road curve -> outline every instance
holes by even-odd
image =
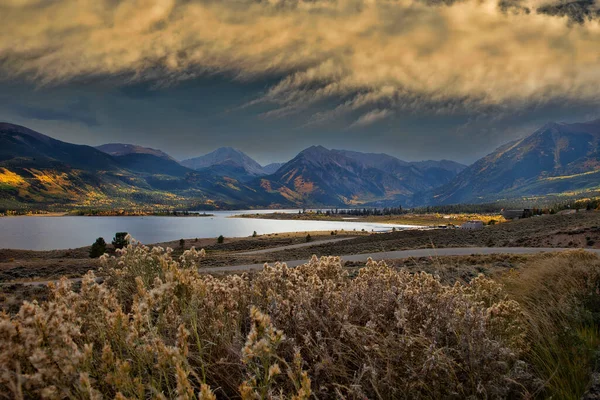
[[[345,255],[341,256],[343,262],[347,261],[360,262],[366,262],[369,257],[377,261],[383,260],[425,257],[450,256],[482,255],[497,254],[536,254],[548,252],[559,252],[573,250],[579,250],[572,248],[549,248],[505,247],[460,247],[456,248],[420,249],[369,253],[352,255]],[[256,264],[200,268],[200,273],[246,272],[245,271],[259,270],[263,268],[264,263]],[[55,282],[58,280],[45,280],[43,281],[16,282],[25,285],[46,285],[51,282]],[[285,261],[288,267],[293,267],[304,264],[308,261],[305,259],[297,260]],[[580,249],[597,255],[600,256],[600,249]],[[81,278],[72,278],[71,281],[76,282],[81,281]],[[0,283],[0,286],[12,283],[9,282],[5,283]],[[271,251],[277,251],[282,248],[271,249]]]

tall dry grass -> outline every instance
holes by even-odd
[[[507,294],[519,303],[527,320],[527,327],[531,349],[526,358],[532,364],[537,375],[545,381],[543,394],[563,399],[579,399],[587,389],[591,372],[595,365],[597,352],[600,345],[600,259],[595,255],[582,251],[571,251],[528,263],[518,272],[512,272],[502,278]]]
[[[78,292],[71,289],[69,281],[63,280],[53,287],[50,301],[24,304],[16,316],[0,315],[0,395],[6,398],[135,399],[158,398],[199,399],[228,398],[259,399],[358,398],[521,398],[543,393],[543,378],[533,357],[537,336],[531,336],[532,328],[543,334],[545,326],[530,323],[535,298],[523,306],[506,295],[525,301],[526,292],[515,277],[507,277],[511,289],[507,292],[500,284],[480,276],[468,284],[444,285],[433,275],[394,270],[381,263],[369,261],[354,279],[348,276],[337,257],[314,258],[301,267],[289,268],[282,264],[267,266],[254,276],[234,275],[218,278],[197,273],[204,252],[191,249],[175,260],[170,250],[146,247],[134,242],[116,257],[102,257],[107,279],[100,285],[91,272],[86,275]]]

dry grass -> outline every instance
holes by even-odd
[[[555,398],[578,399],[584,394],[590,379],[590,371],[594,368],[595,356],[600,344],[600,333],[598,329],[600,321],[600,258],[582,251],[574,251],[526,264],[518,273],[513,271],[502,278],[508,295],[520,304],[525,314],[532,348],[528,358],[536,369],[538,375],[545,379],[547,392],[553,394]]]
[[[252,276],[232,275],[219,278],[197,273],[205,252],[189,249],[176,259],[170,249],[150,248],[133,243],[116,257],[103,256],[106,280],[100,285],[89,272],[76,292],[65,279],[54,287],[48,301],[24,303],[17,315],[0,315],[0,398],[169,398],[194,399],[231,398],[256,399],[363,398],[527,398],[542,394],[566,397],[580,389],[558,389],[557,367],[542,368],[552,360],[543,353],[555,354],[565,343],[564,329],[580,332],[574,348],[585,349],[596,343],[594,308],[597,301],[599,259],[576,253],[542,261],[542,265],[518,276],[511,272],[502,277],[507,286],[479,275],[468,283],[445,284],[430,274],[398,270],[371,261],[352,278],[337,257],[314,258],[307,264],[293,269],[277,263]],[[556,277],[567,267],[570,278],[562,281]],[[590,359],[585,351],[579,360]]]
[[[459,225],[470,220],[481,220],[486,224],[493,219],[496,223],[507,222],[501,214],[477,214],[473,213],[447,214],[434,213],[418,214],[409,213],[398,215],[379,215],[359,216],[340,214],[335,214],[317,213],[312,211],[308,211],[300,214],[294,213],[283,213],[279,212],[256,214],[245,214],[233,216],[232,218],[253,218],[264,219],[287,220],[308,220],[331,221],[371,222],[378,223],[400,225],[414,225],[421,226],[444,225],[450,224]]]

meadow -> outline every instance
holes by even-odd
[[[580,398],[589,383],[600,338],[597,319],[600,308],[600,258],[578,251],[531,259],[520,269],[509,269],[491,278],[480,275],[468,281],[447,282],[431,274],[394,268],[371,261],[351,275],[337,257],[312,258],[307,264],[293,269],[277,262],[257,273],[217,277],[199,273],[206,252],[192,248],[175,257],[171,249],[150,248],[133,241],[127,248],[101,258],[103,283],[98,283],[90,271],[76,291],[66,279],[52,286],[48,300],[25,302],[16,314],[0,314],[0,396],[7,398],[137,399],[156,398],[202,399],[227,398],[257,399],[360,398]]]

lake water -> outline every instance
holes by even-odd
[[[93,244],[96,238],[103,237],[109,243],[116,232],[127,232],[143,243],[155,243],[188,238],[218,237],[220,235],[227,237],[237,237],[250,236],[255,231],[260,234],[291,232],[345,230],[390,231],[394,225],[397,228],[413,228],[412,226],[342,221],[294,221],[239,218],[227,218],[233,215],[263,213],[270,213],[274,210],[212,211],[213,216],[209,217],[98,217],[64,216],[59,217],[29,216],[0,217],[0,248],[8,248],[34,250],[46,250],[75,248]],[[277,210],[281,212],[297,213],[299,210]]]

